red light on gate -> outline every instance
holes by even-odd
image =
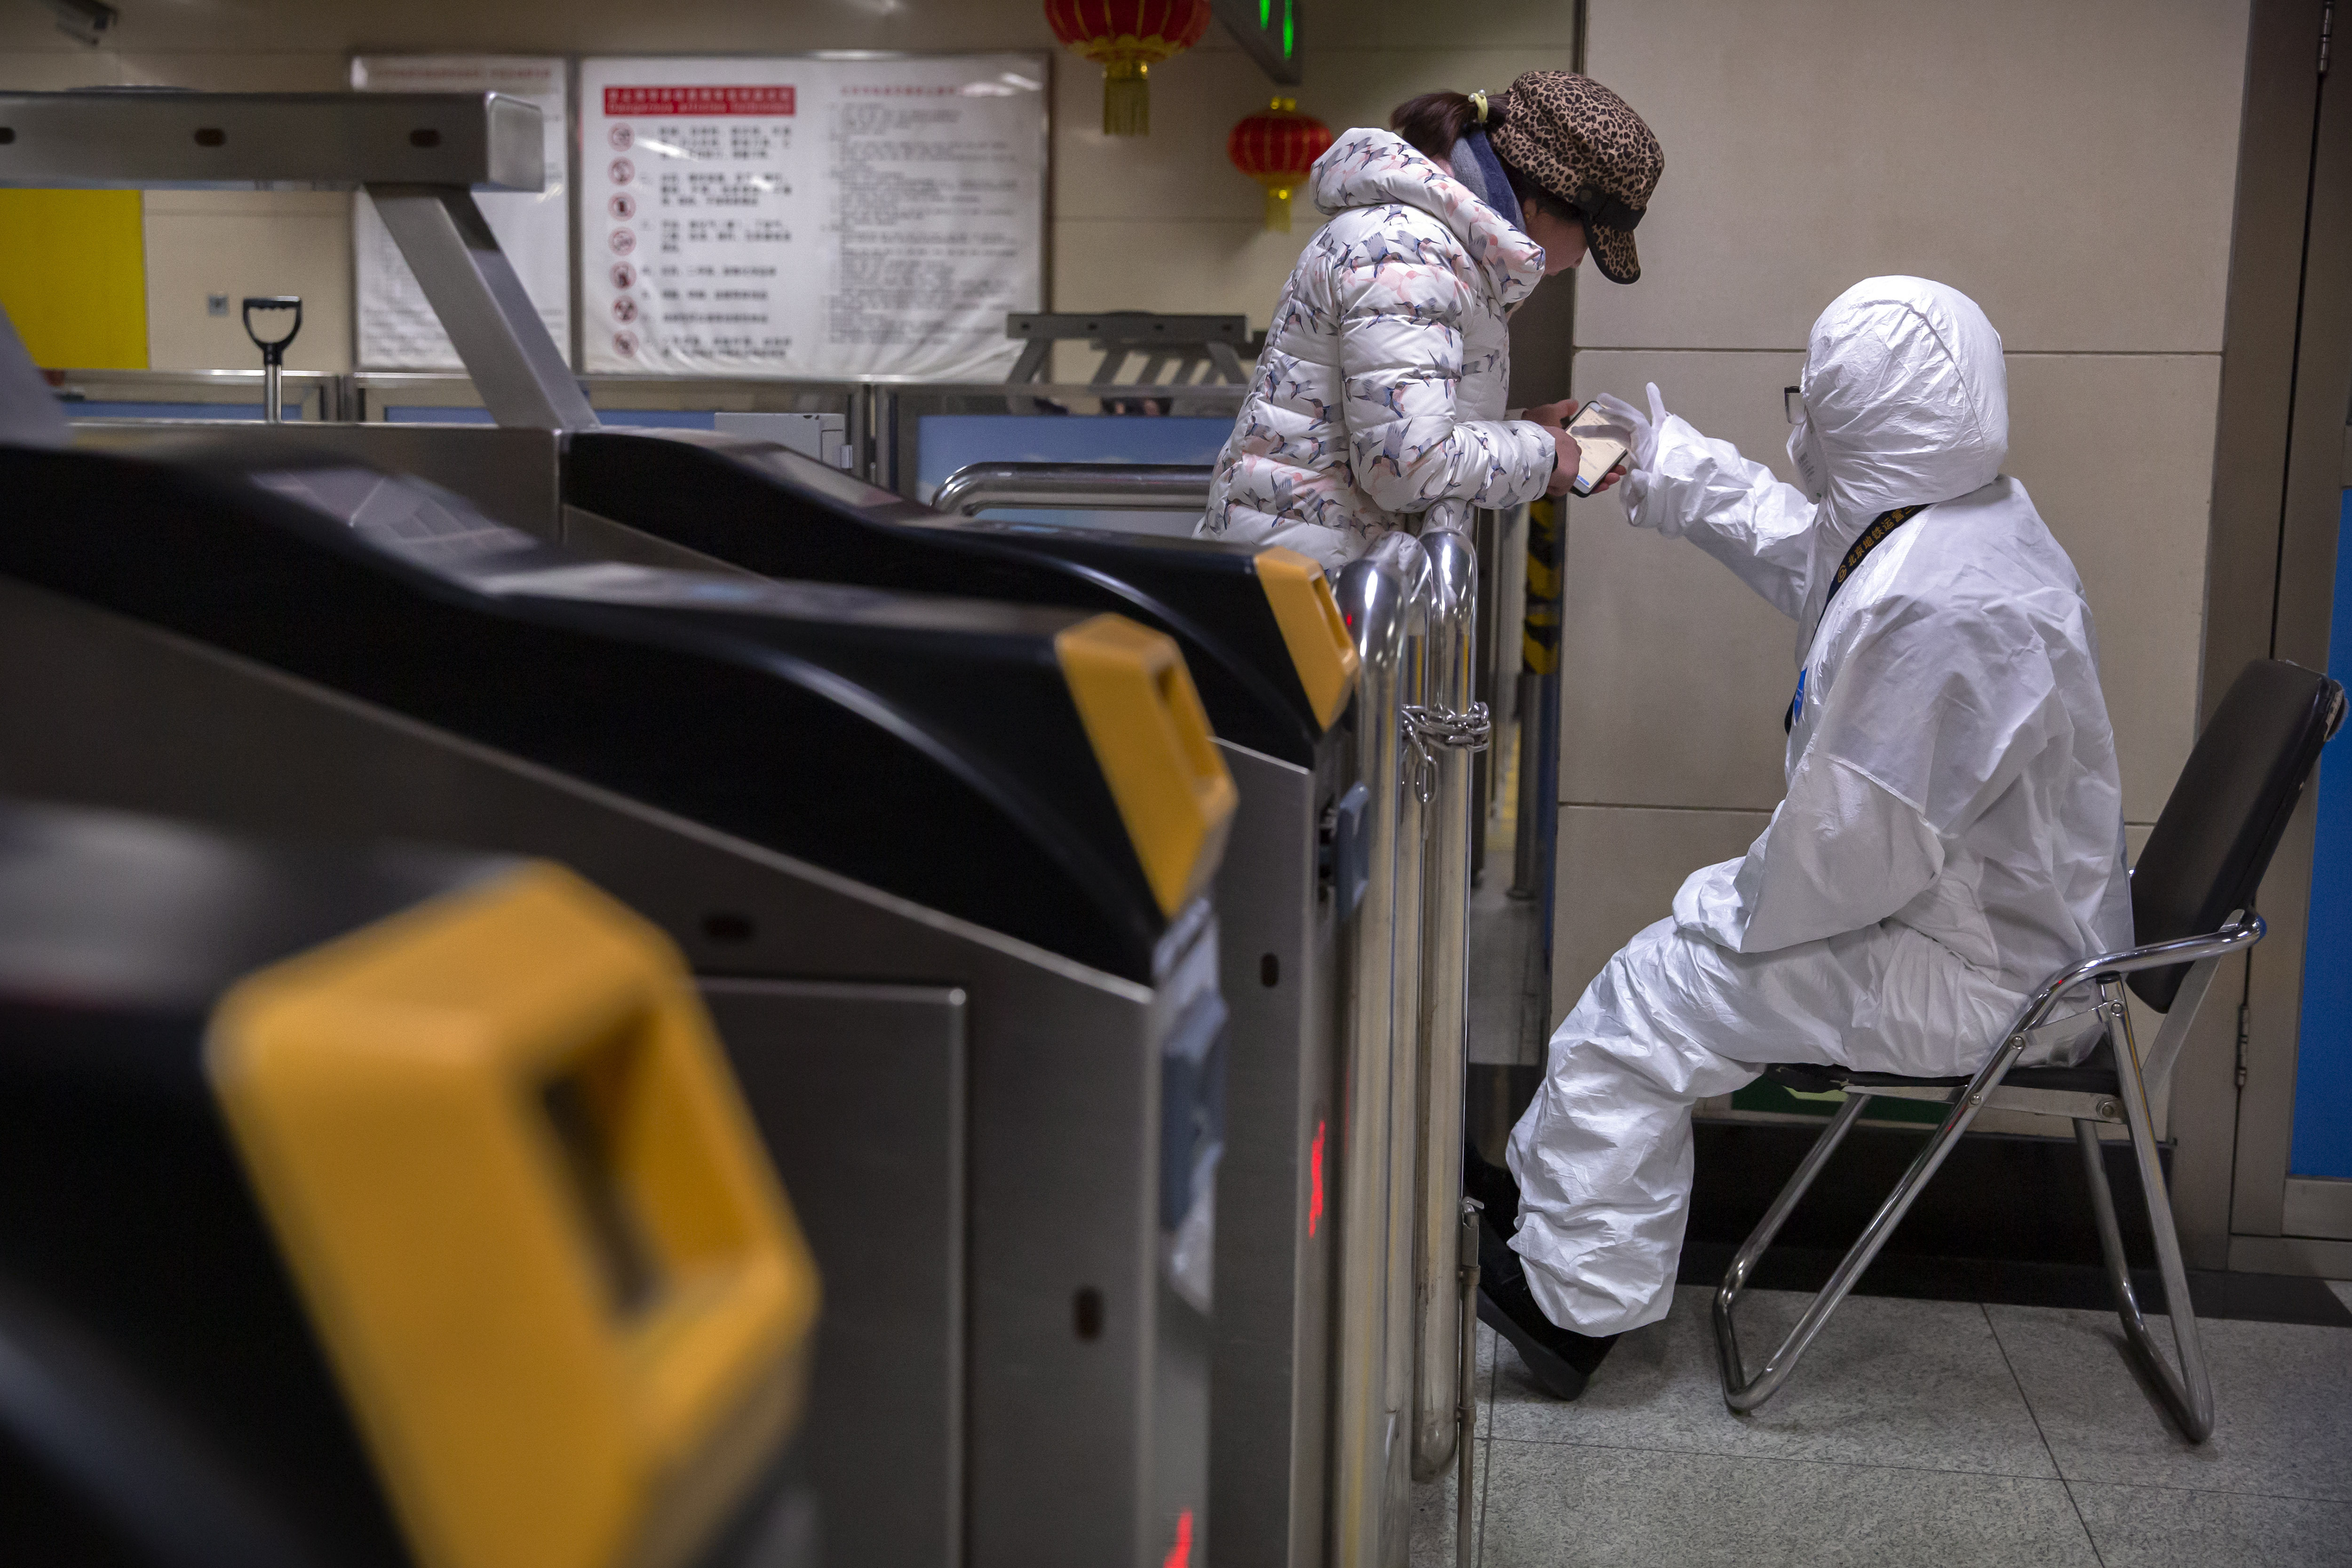
[[[1192,1512],[1190,1509],[1181,1511],[1177,1521],[1174,1542],[1163,1560],[1162,1568],[1188,1568],[1193,1531]]]
[[[1308,1232],[1310,1238],[1314,1237],[1324,1205],[1323,1176],[1323,1157],[1325,1140],[1325,1122],[1318,1121],[1311,1143],[1310,1153],[1310,1198],[1308,1215]]]

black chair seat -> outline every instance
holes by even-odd
[[[1850,1089],[1865,1091],[1874,1087],[1966,1088],[1969,1077],[1916,1077],[1860,1071],[1831,1064],[1771,1064],[1763,1068],[1765,1078],[1801,1092],[1819,1093]],[[2002,1079],[2000,1087],[2061,1092],[2114,1095],[2121,1091],[2111,1043],[2105,1037],[2083,1062],[2072,1067],[2012,1068]]]

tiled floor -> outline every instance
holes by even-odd
[[[2173,1564],[2352,1565],[2352,1330],[2213,1320],[2201,1325],[2218,1405],[2216,1432],[2205,1446],[2178,1437],[2128,1363],[2112,1314],[1863,1297],[1845,1301],[1782,1392],[1754,1415],[1734,1415],[1721,1404],[1706,1289],[1683,1287],[1667,1321],[1624,1336],[1580,1402],[1562,1405],[1532,1389],[1514,1352],[1482,1329],[1474,1559],[1484,1568],[1807,1564],[2083,1564],[2089,1568],[2169,1568]],[[1421,1489],[1412,1550],[1414,1568],[1454,1564],[1454,1517],[1451,1482]],[[1741,1324],[1752,1356],[1793,1321],[1804,1297],[1756,1290],[1742,1303]]]

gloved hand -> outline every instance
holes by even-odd
[[[1611,419],[1632,432],[1626,476],[1617,493],[1629,522],[1635,521],[1647,492],[1650,474],[1657,455],[1659,433],[1667,417],[1659,389],[1654,382],[1645,386],[1651,413],[1646,416],[1622,400],[1606,393],[1596,395],[1591,402],[1605,412]]]
[[[1611,419],[1632,432],[1630,468],[1634,470],[1647,469],[1654,464],[1659,431],[1667,416],[1658,387],[1653,382],[1646,386],[1650,413],[1646,416],[1629,404],[1611,394],[1597,395],[1591,404],[1607,413]]]

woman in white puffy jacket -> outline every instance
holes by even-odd
[[[1580,457],[1563,427],[1575,405],[1557,403],[1505,418],[1509,371],[1507,316],[1544,276],[1575,267],[1590,250],[1605,277],[1628,284],[1640,276],[1633,235],[1664,166],[1656,138],[1621,99],[1590,79],[1553,70],[1522,74],[1504,95],[1431,93],[1399,107],[1393,132],[1361,127],[1344,133],[1313,167],[1309,195],[1330,220],[1308,243],[1275,310],[1253,384],[1220,460],[1202,536],[1289,547],[1336,571],[1390,530],[1463,529],[1472,507],[1505,507],[1566,491]]]

